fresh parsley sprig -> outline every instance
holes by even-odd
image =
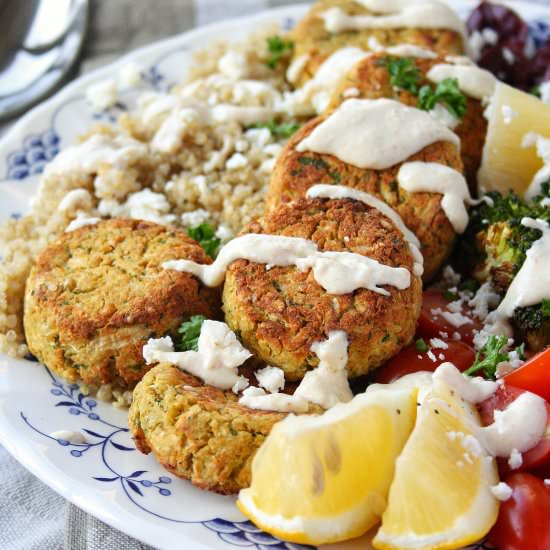
[[[495,379],[497,370],[498,364],[510,360],[510,353],[504,350],[508,342],[508,337],[501,335],[491,335],[485,344],[477,353],[474,362],[470,368],[463,373],[470,376],[482,371],[486,378]],[[518,357],[523,360],[525,359],[525,346],[523,344],[515,349]]]
[[[263,122],[258,122],[248,126],[248,129],[256,128],[258,129],[262,128],[266,128],[270,131],[272,135],[287,138],[291,137],[300,127],[300,124],[296,123],[289,122],[277,124],[273,119]]]
[[[420,71],[415,65],[412,58],[399,58],[395,59],[387,58],[385,64],[390,75],[390,83],[393,88],[408,91],[417,96],[420,80]]]
[[[292,51],[294,45],[292,41],[281,38],[280,36],[275,35],[267,38],[267,45],[270,56],[266,61],[266,65],[271,69],[275,69],[280,60]]]
[[[198,342],[203,322],[207,319],[202,315],[195,315],[188,320],[183,322],[178,329],[178,332],[181,336],[180,340],[176,344],[176,349],[179,351],[187,351],[191,350],[196,351],[198,350]]]
[[[439,103],[443,104],[456,118],[462,119],[466,113],[467,105],[466,98],[459,88],[458,79],[447,78],[439,82],[434,90],[430,85],[425,85],[420,88],[418,95],[418,107],[423,110],[430,111]]]
[[[221,245],[221,239],[216,236],[214,228],[209,223],[201,223],[200,225],[193,227],[188,227],[187,232],[188,236],[197,241],[205,251],[207,255],[214,259]]]

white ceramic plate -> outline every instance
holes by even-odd
[[[305,547],[281,541],[258,530],[237,511],[232,497],[224,497],[199,490],[167,473],[151,456],[147,457],[136,451],[128,431],[126,413],[82,395],[77,387],[58,380],[46,368],[31,361],[17,361],[0,355],[0,441],[17,460],[68,500],[112,526],[144,542],[161,549],[186,548],[226,549],[239,546],[260,549],[296,549]],[[28,209],[29,198],[36,189],[39,174],[47,162],[97,120],[112,121],[118,113],[131,106],[136,96],[143,90],[164,88],[182,79],[190,63],[193,51],[213,41],[240,39],[264,24],[275,21],[288,30],[303,13],[306,6],[293,6],[202,28],[135,51],[113,64],[79,79],[22,118],[0,143],[0,220],[19,216]],[[116,75],[119,69],[131,61],[143,68],[141,88],[122,94],[120,104],[106,112],[94,112],[83,96],[89,84]],[[550,33],[550,7],[510,2],[529,22],[536,40],[544,40]],[[61,429],[82,431],[87,434],[89,444],[76,445],[50,437],[50,433]],[[338,549],[365,548],[365,540],[333,546]],[[457,9],[466,14],[473,2],[455,2]]]

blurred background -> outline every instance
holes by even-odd
[[[72,78],[108,63],[128,51],[160,39],[209,23],[292,3],[291,0],[0,0],[0,133],[12,121]]]

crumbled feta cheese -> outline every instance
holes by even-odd
[[[468,304],[473,310],[473,315],[483,321],[488,315],[490,310],[496,307],[500,301],[500,296],[494,291],[490,281],[482,284],[473,297],[469,299]]]
[[[541,100],[545,103],[550,103],[550,80],[549,80],[541,84],[540,84],[539,88],[541,97]]]
[[[238,80],[244,78],[248,75],[249,69],[245,53],[230,49],[218,60],[218,69],[222,75],[234,80]]]
[[[472,324],[472,320],[459,312],[455,312],[445,311],[440,308],[432,308],[431,313],[435,316],[440,316],[444,318],[448,322],[454,326],[458,328],[464,325],[468,324]]]
[[[509,65],[513,65],[515,63],[516,59],[516,58],[513,52],[508,48],[504,47],[503,49],[502,47],[502,53],[503,57],[505,60]]]
[[[117,81],[119,85],[122,89],[134,88],[139,86],[142,81],[141,68],[134,62],[129,62],[120,69],[117,75]]]
[[[263,149],[272,139],[271,131],[267,128],[259,128],[257,129],[251,129],[247,130],[244,134],[245,138],[250,142],[250,144],[261,149]]]
[[[266,367],[254,373],[260,386],[271,393],[276,393],[284,388],[285,381],[284,372],[282,369],[270,366],[266,366]]]
[[[433,362],[436,362],[437,360],[435,355],[430,349],[427,353],[428,358]]]
[[[116,82],[112,78],[107,80],[90,85],[86,90],[85,94],[86,98],[95,109],[101,110],[105,110],[115,105],[118,97],[118,92]]]
[[[550,486],[550,479],[544,479],[544,483],[546,486]]]
[[[232,239],[234,235],[231,229],[225,225],[224,224],[220,224],[217,229],[215,233],[215,236],[220,239],[221,239],[222,243],[224,243]]]
[[[232,170],[244,167],[248,164],[248,160],[246,156],[245,156],[240,153],[235,153],[227,160],[225,165],[227,170]]]
[[[254,409],[283,412],[287,412],[302,413],[307,412],[309,406],[306,399],[295,395],[289,395],[282,393],[277,393],[267,394],[262,388],[252,387],[245,389],[239,401],[239,404]]]
[[[441,349],[448,349],[448,344],[442,340],[438,338],[433,338],[431,339],[430,340],[430,344],[432,348]]]
[[[445,282],[450,286],[455,286],[459,284],[461,280],[461,275],[454,270],[451,265],[447,265],[443,270],[442,275]]]
[[[175,221],[176,216],[168,213],[171,207],[165,195],[151,191],[148,187],[140,191],[129,195],[125,203],[119,205],[111,215],[118,217],[126,217],[134,219],[140,219],[163,225],[171,224]]]
[[[182,225],[192,227],[197,226],[207,221],[210,217],[209,212],[204,209],[198,209],[190,212],[186,212],[181,215],[181,221]]]
[[[509,467],[513,470],[517,469],[521,467],[523,463],[523,459],[522,455],[517,449],[513,449],[508,459],[508,463]]]
[[[491,492],[496,499],[503,502],[508,500],[512,496],[513,490],[509,485],[504,482],[501,482],[496,485],[491,487]]]
[[[143,348],[143,354],[146,364],[150,364],[158,362],[167,362],[174,365],[187,372],[202,379],[205,383],[225,390],[233,388],[237,391],[245,387],[248,382],[245,377],[239,375],[238,369],[252,354],[244,348],[235,335],[225,323],[211,320],[204,320],[198,342],[198,351],[175,352],[170,336],[156,339],[149,339]]]
[[[55,438],[54,439],[67,441],[72,444],[87,444],[87,438],[82,433],[77,431],[60,430],[51,433],[49,437]]]
[[[360,91],[358,88],[354,87],[350,87],[350,88],[345,89],[342,94],[343,97],[346,98],[359,97],[360,95]]]
[[[502,105],[501,110],[503,118],[503,120],[506,125],[511,124],[511,123],[516,116],[517,118],[517,113],[508,105]]]

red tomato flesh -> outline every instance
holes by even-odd
[[[445,340],[449,348],[433,348],[432,351],[435,357],[435,362],[430,358],[427,352],[419,352],[415,344],[409,345],[388,361],[380,368],[376,370],[375,381],[379,383],[390,383],[407,374],[422,371],[435,371],[438,366],[445,362],[451,361],[459,370],[464,371],[472,365],[475,357],[475,352],[469,345],[461,341]]]
[[[550,467],[550,405],[547,401],[546,405],[548,417],[548,422],[545,434],[542,440],[533,448],[522,454],[523,462],[520,468],[516,470],[511,470],[506,459],[498,459],[500,475],[505,475],[513,471],[529,471],[544,467]],[[495,394],[480,404],[479,409],[481,419],[484,425],[488,425],[492,423],[494,419],[494,411],[505,409],[509,405],[520,395],[526,391],[506,384],[498,388]]]
[[[456,332],[460,334],[461,340],[469,344],[473,343],[474,330],[479,330],[482,326],[480,321],[474,318],[471,312],[467,307],[463,307],[461,313],[465,317],[469,318],[471,322],[462,325],[458,327],[449,322],[438,310],[451,314],[447,307],[450,302],[445,296],[445,291],[432,289],[424,291],[421,313],[418,323],[417,332],[418,336],[428,339],[434,337],[441,338],[440,332],[447,333],[449,338]]]
[[[505,382],[512,386],[533,392],[550,402],[550,348],[547,349],[529,359],[527,362],[504,377]]]
[[[550,550],[550,487],[546,486],[543,481],[528,473],[514,473],[504,480],[514,490],[511,498],[501,504],[499,515],[496,523],[489,535],[489,541],[500,550]]]

